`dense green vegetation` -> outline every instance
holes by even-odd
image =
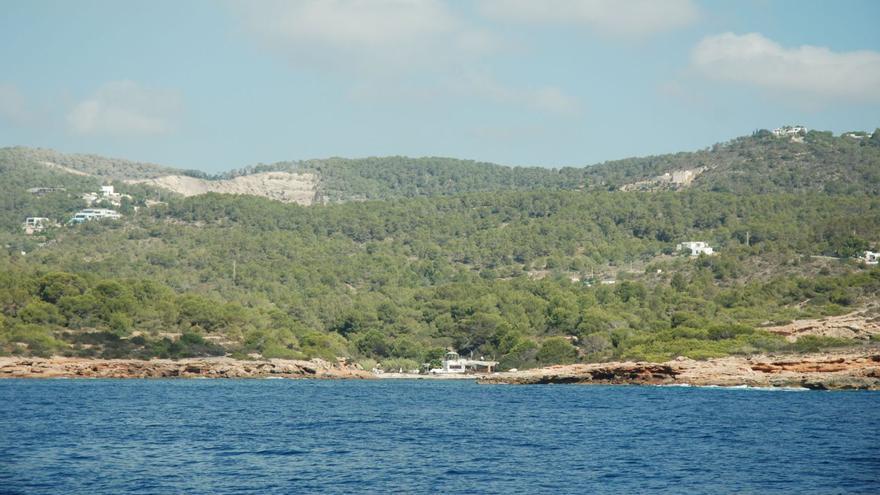
[[[0,303],[4,313],[0,338],[4,352],[111,357],[178,357],[230,352],[238,356],[255,351],[267,357],[352,356],[376,359],[403,358],[421,362],[439,358],[446,346],[500,358],[505,367],[522,367],[584,359],[666,359],[679,355],[701,358],[762,351],[811,350],[846,343],[805,339],[793,344],[755,328],[767,318],[777,322],[806,315],[838,314],[864,297],[875,297],[880,289],[880,270],[855,270],[844,275],[813,278],[781,277],[729,287],[718,287],[711,263],[698,263],[682,284],[657,280],[629,281],[589,287],[558,277],[537,281],[522,276],[511,280],[491,280],[462,276],[460,281],[419,288],[382,287],[371,291],[335,290],[328,285],[292,291],[288,298],[275,304],[243,291],[237,300],[223,299],[213,292],[179,291],[145,278],[105,279],[96,275],[33,271],[14,261],[0,278]],[[794,304],[809,300],[805,307],[796,309]]]
[[[82,205],[79,194],[96,190],[103,180],[155,169],[116,170],[111,163],[101,177],[81,176],[34,164],[36,158],[17,147],[0,151],[0,299],[0,354],[165,357],[228,354],[238,356],[351,358],[403,369],[437,360],[448,347],[500,360],[505,368],[612,359],[667,359],[680,355],[698,358],[784,350],[807,351],[856,343],[808,337],[793,344],[760,328],[799,318],[841,314],[866,305],[880,296],[880,271],[853,262],[850,257],[876,245],[880,236],[880,132],[861,140],[811,132],[803,144],[758,133],[704,151],[629,160],[580,169],[517,169],[445,159],[337,159],[253,167],[229,175],[284,168],[317,170],[328,206],[304,207],[253,197],[210,194],[189,199],[115,181],[117,188],[133,195],[122,220],[53,228],[32,237],[20,233],[24,216],[45,216],[62,221]],[[688,190],[619,192],[620,186],[681,168],[709,167]],[[720,254],[692,259],[675,251],[677,242],[707,240]],[[66,191],[37,196],[26,190],[37,187],[66,187]],[[90,165],[68,160],[64,166],[86,170]],[[146,199],[161,199],[165,203],[146,208]]]
[[[700,190],[742,193],[799,192],[823,192],[833,194],[880,194],[880,130],[859,139],[818,131],[807,132],[803,143],[773,136],[769,131],[761,130],[750,136],[738,138],[701,151],[624,159],[591,166],[554,169],[538,167],[513,167],[440,157],[412,158],[398,156],[355,159],[335,158],[260,164],[215,175],[193,170],[183,171],[157,165],[89,155],[67,155],[49,150],[22,148],[0,148],[0,166],[14,164],[43,169],[48,162],[89,174],[103,180],[138,179],[173,174],[184,174],[207,179],[221,179],[267,171],[313,172],[319,176],[318,193],[328,202],[428,197],[475,192],[551,189],[578,190],[616,190],[625,185],[647,180],[675,170],[690,170],[705,167],[707,171],[697,176],[692,187]],[[669,185],[661,184],[648,188],[652,190],[669,189]]]
[[[45,217],[60,224],[66,223],[75,211],[82,209],[85,205],[81,197],[83,193],[99,191],[102,184],[113,183],[118,191],[132,194],[135,200],[122,209],[130,212],[133,206],[143,206],[146,199],[165,199],[173,194],[137,185],[128,185],[119,181],[111,181],[108,177],[72,174],[59,168],[47,166],[41,163],[51,160],[81,169],[97,172],[117,166],[121,161],[103,159],[107,162],[96,159],[96,167],[88,167],[75,160],[91,163],[92,155],[65,155],[45,150],[36,150],[24,148],[0,148],[0,242],[17,246],[28,251],[32,249],[34,242],[27,242],[19,236],[20,228],[26,217]],[[37,195],[27,191],[32,188],[63,188],[63,190]]]
[[[789,192],[822,192],[832,194],[880,194],[880,128],[869,137],[858,139],[842,136],[835,137],[830,132],[810,131],[804,137],[803,143],[787,138],[776,137],[766,130],[757,131],[751,136],[738,138],[726,143],[717,144],[706,150],[613,161],[585,169],[593,180],[592,184],[612,189],[676,170],[707,168],[695,180],[692,187],[699,190],[751,194]]]
[[[766,322],[839,313],[877,295],[879,271],[867,272],[850,262],[811,261],[809,254],[849,255],[880,229],[880,199],[807,195],[741,196],[718,193],[618,193],[532,192],[481,194],[445,198],[353,203],[309,209],[258,198],[214,195],[178,200],[122,222],[88,224],[56,232],[52,243],[23,256],[12,253],[1,261],[7,269],[2,291],[5,352],[59,352],[87,355],[179,356],[228,352],[241,356],[254,352],[271,357],[348,356],[378,360],[407,359],[420,362],[436,359],[446,347],[498,357],[505,366],[522,367],[581,359],[703,357],[792,348],[782,339],[754,329]],[[693,259],[673,254],[676,242],[693,238],[709,240],[723,252],[719,257]],[[599,284],[602,279],[616,279],[615,285]]]
[[[355,159],[339,158],[259,165],[231,172],[217,177],[226,177],[270,170],[305,171],[316,172],[320,178],[319,191],[326,200],[332,202],[354,200],[433,196],[485,191],[551,189],[586,190],[616,190],[623,186],[655,177],[671,171],[707,168],[694,182],[693,187],[701,190],[743,193],[798,192],[824,192],[834,194],[880,194],[880,129],[864,139],[834,136],[827,132],[811,131],[806,135],[803,143],[776,137],[765,130],[699,151],[618,160],[587,167],[567,167],[559,169],[512,167],[443,158],[420,158],[394,157]],[[668,186],[659,185],[651,189],[668,189]]]
[[[150,163],[139,162],[90,154],[67,154],[48,149],[17,147],[9,148],[0,148],[0,163],[11,163],[26,164],[31,167],[48,168],[62,171],[66,169],[92,176],[105,180],[141,179],[181,172],[173,168]]]

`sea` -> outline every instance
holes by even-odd
[[[0,494],[141,494],[456,493],[639,494],[643,493],[698,494],[795,494],[880,493],[880,392],[775,390],[680,387],[544,385],[481,385],[467,381],[376,380],[370,381],[267,380],[198,380],[0,379]]]

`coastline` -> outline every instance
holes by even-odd
[[[703,361],[681,358],[661,363],[639,362],[618,362],[566,365],[519,371],[499,373],[479,378],[479,384],[612,384],[661,385],[774,388],[822,390],[880,390],[880,350],[852,352],[716,358]]]
[[[333,363],[319,359],[305,360],[266,359],[262,360],[240,360],[223,357],[191,358],[177,360],[161,359],[144,360],[128,359],[92,359],[59,357],[45,358],[0,357],[0,378],[202,378],[276,378],[349,379],[370,379],[375,377],[372,373],[341,361]]]
[[[307,361],[274,359],[256,360],[238,360],[224,357],[192,358],[178,360],[92,359],[58,357],[46,358],[0,357],[0,378],[185,378],[375,379],[380,380],[408,379],[423,380],[473,380],[481,384],[553,384],[640,385],[742,387],[769,388],[797,388],[815,390],[880,390],[880,348],[861,351],[796,355],[729,357],[699,361],[683,358],[661,363],[643,362],[614,362],[552,366],[543,368],[478,375],[422,375],[403,373],[375,374],[341,360],[335,363],[317,359]]]

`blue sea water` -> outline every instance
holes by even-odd
[[[455,381],[147,380],[0,380],[0,492],[14,494],[355,493],[798,493],[803,494],[880,493],[880,392],[809,392],[687,388],[575,386],[491,386]]]

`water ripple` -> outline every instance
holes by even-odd
[[[868,392],[792,393],[675,387],[489,387],[466,382],[331,382],[276,380],[0,380],[0,493],[92,494],[139,493],[285,494],[290,493],[430,493],[439,492],[524,493],[880,493],[880,394]]]

